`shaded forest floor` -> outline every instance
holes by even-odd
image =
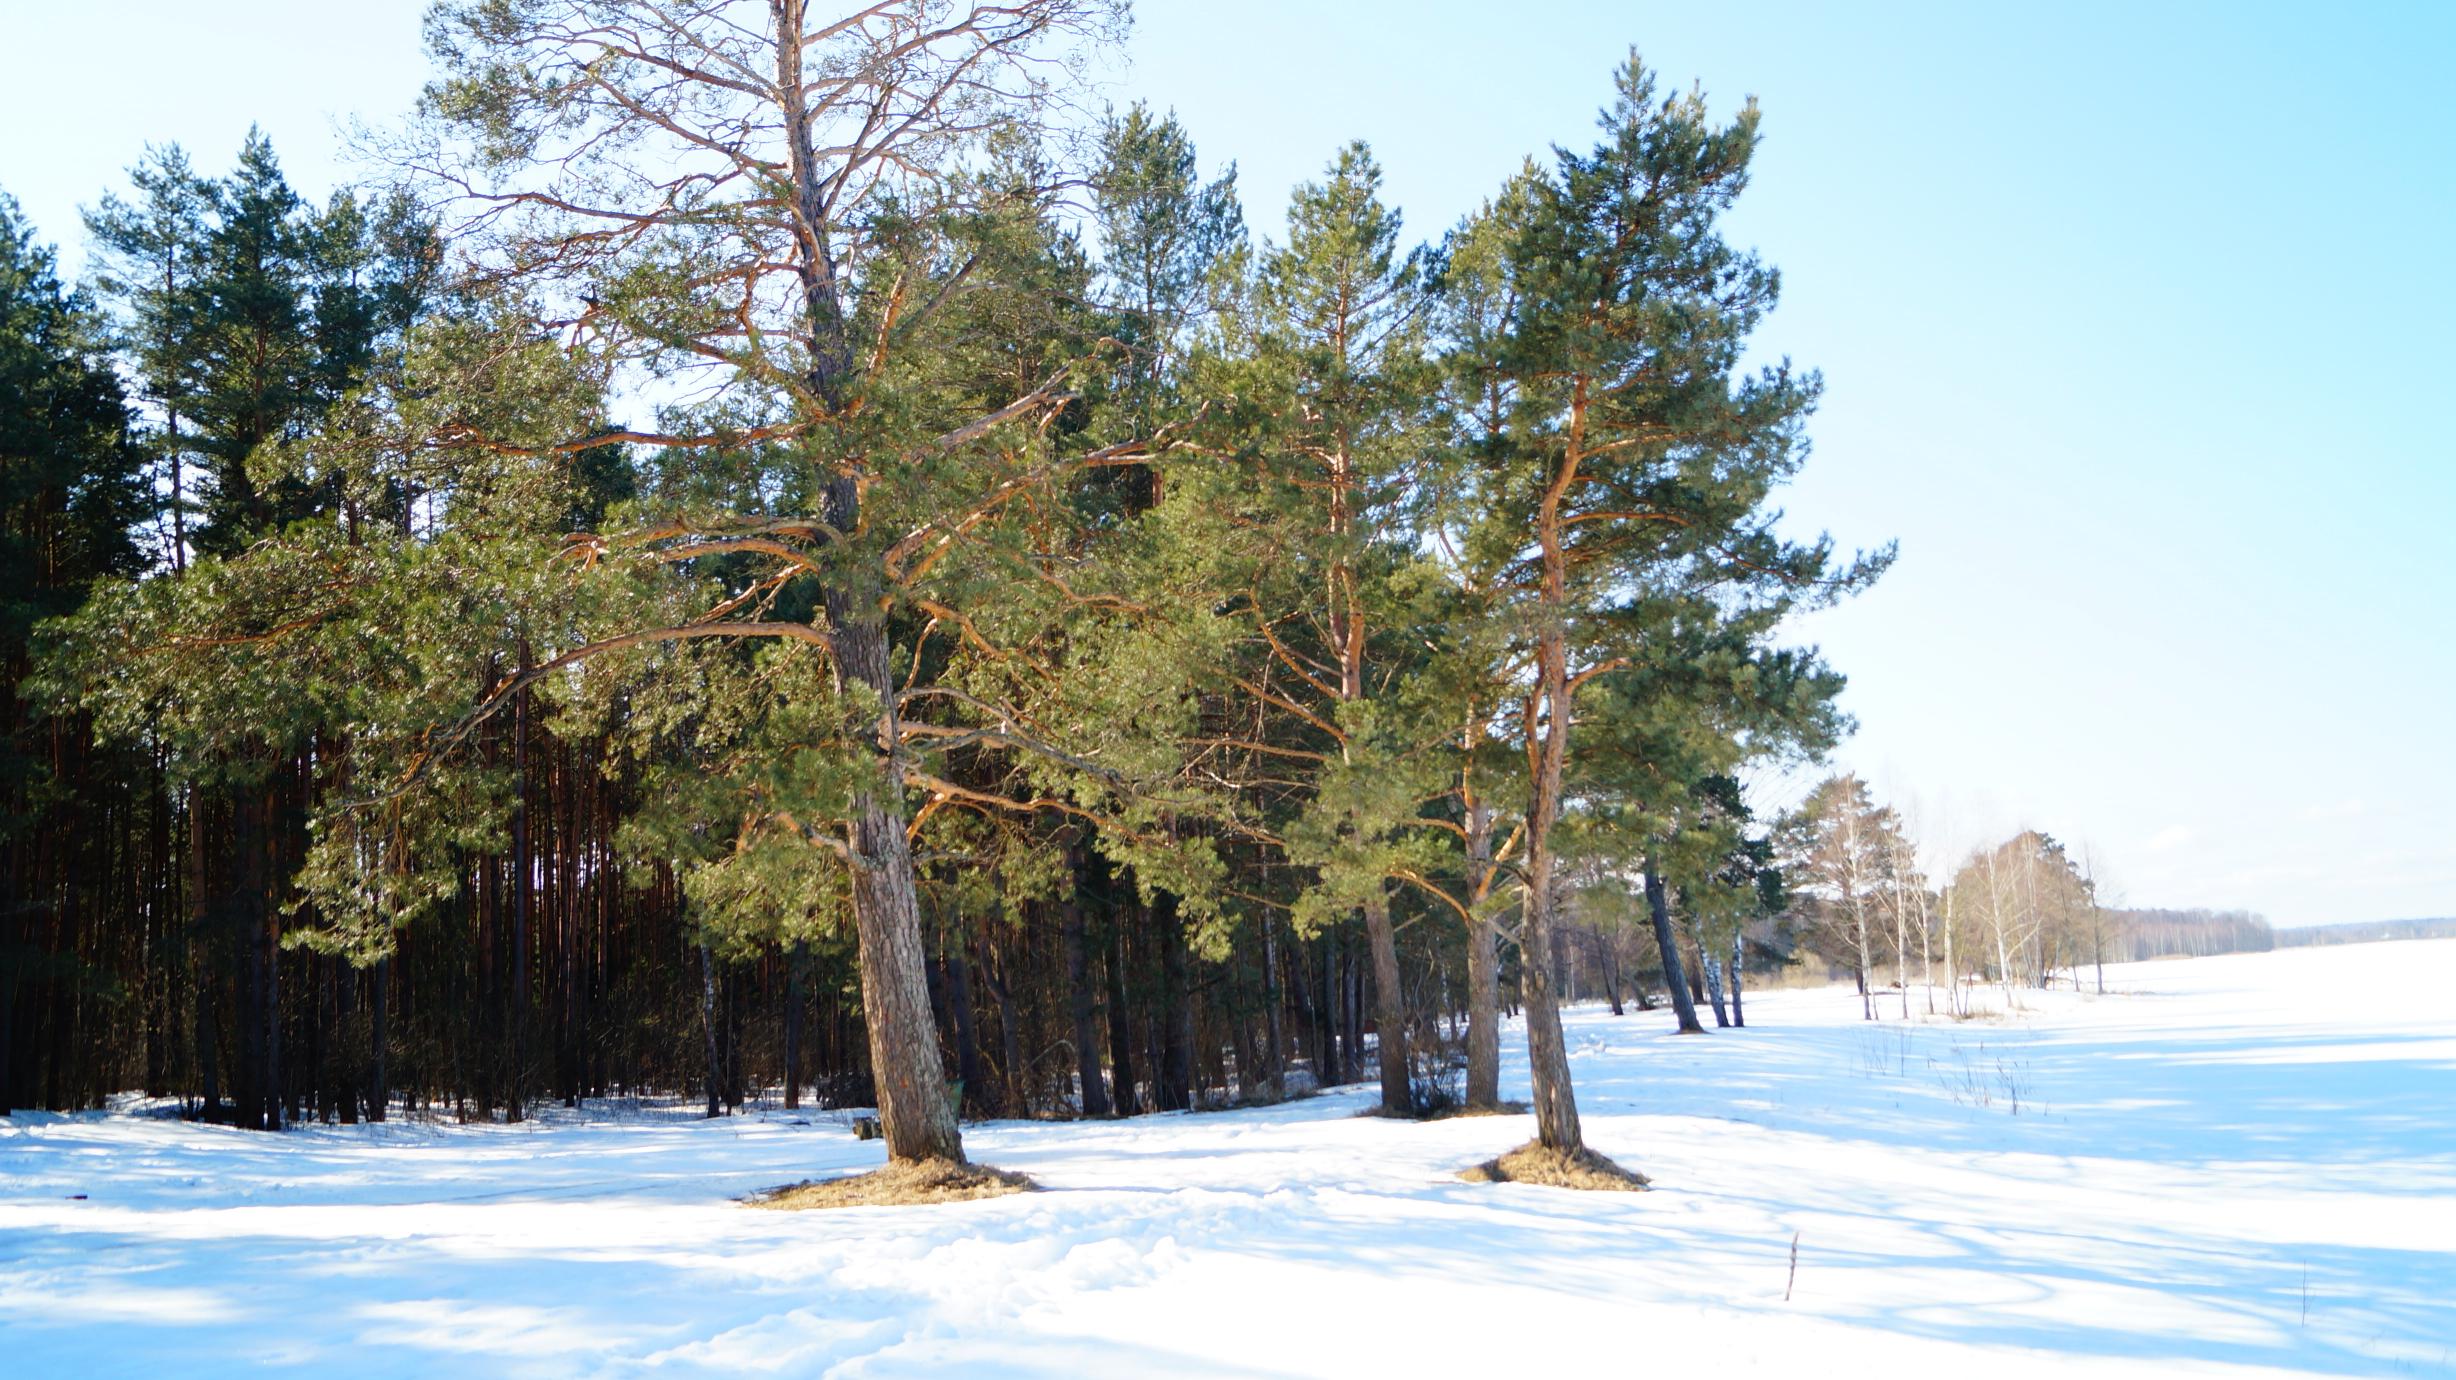
[[[1610,1194],[1460,1182],[1456,1174],[1529,1138],[1524,1115],[1409,1123],[1360,1116],[1361,1086],[1273,1108],[1106,1123],[990,1123],[966,1131],[974,1158],[1028,1174],[1048,1191],[931,1207],[759,1213],[735,1202],[755,1190],[880,1164],[833,1112],[689,1121],[667,1110],[559,1112],[520,1126],[319,1126],[272,1138],[121,1110],[0,1120],[0,1349],[10,1374],[216,1374],[340,1365],[352,1374],[550,1375],[725,1371],[810,1375],[1487,1375],[1552,1364],[1612,1374],[1688,1365],[1698,1373],[2058,1375],[2086,1357],[2097,1375],[2456,1374],[2456,941],[2420,941],[2110,968],[2111,995],[2026,994],[2030,1011],[2005,1019],[1863,1023],[1848,989],[1769,993],[1749,1003],[1750,1029],[1679,1040],[1664,1013],[1570,1012],[1573,1067],[1591,1144],[1655,1182],[1650,1193]],[[1522,1054],[1505,1070],[1505,1095],[1525,1095]]]

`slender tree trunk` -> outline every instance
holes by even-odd
[[[1490,808],[1477,796],[1471,767],[1461,765],[1461,797],[1465,818],[1468,907],[1472,917],[1466,920],[1467,976],[1467,1061],[1464,1095],[1468,1108],[1489,1109],[1499,1107],[1500,987],[1499,935],[1486,912],[1493,872],[1493,818]],[[1483,724],[1472,714],[1462,737],[1462,763],[1474,750],[1483,733]]]
[[[1577,476],[1589,398],[1584,380],[1575,383],[1562,461],[1538,508],[1535,537],[1541,552],[1542,578],[1536,656],[1536,683],[1524,731],[1528,736],[1528,810],[1525,826],[1526,875],[1521,933],[1521,964],[1532,1100],[1540,1145],[1549,1150],[1572,1155],[1585,1151],[1571,1080],[1565,1039],[1553,985],[1559,955],[1555,860],[1550,837],[1562,805],[1573,716],[1568,662],[1565,528],[1560,509],[1561,496]]]
[[[716,1023],[716,984],[710,947],[703,938],[697,946],[702,981],[700,1008],[702,1022],[705,1065],[705,1117],[712,1120],[719,1116],[723,1077]]]
[[[1864,905],[1854,896],[1852,903],[1855,922],[1857,964],[1855,976],[1863,1004],[1863,1020],[1875,1021],[1873,997],[1871,988],[1872,972],[1868,939],[1868,929]]]
[[[1007,958],[983,938],[975,952],[975,966],[989,990],[998,1017],[999,1053],[1002,1075],[999,1081],[1001,1115],[1028,1115],[1031,1110],[1031,1095],[1020,1050],[1015,1006],[1009,986]]]
[[[1616,953],[1617,948],[1616,937],[1608,938],[1598,930],[1592,933],[1600,965],[1604,971],[1607,1001],[1612,1015],[1616,1017],[1626,1015],[1621,995],[1621,986]]]
[[[261,815],[251,838],[251,903],[258,911],[255,933],[259,1007],[258,1080],[262,1130],[283,1129],[283,1080],[280,1015],[280,909],[274,898],[270,852],[273,846],[271,790],[267,787],[257,802]]]
[[[1107,1008],[1106,1012],[1114,1092],[1115,1115],[1130,1116],[1139,1110],[1140,1100],[1132,1053],[1132,1026],[1123,974],[1123,953],[1124,937],[1121,928],[1112,923],[1112,932],[1105,950]]]
[[[12,1035],[15,1012],[16,964],[12,963],[0,968],[0,1118],[13,1113],[12,1091],[16,1081],[16,1070],[10,1059],[13,1048]],[[0,946],[13,946],[15,942],[17,899],[12,895],[9,899],[8,915],[0,917]]]
[[[514,1123],[523,1120],[528,1090],[525,1042],[529,996],[529,965],[528,948],[535,868],[530,843],[526,803],[528,791],[528,692],[524,689],[515,694],[513,720],[513,762],[514,784],[510,823],[513,875],[513,919],[511,948],[507,971],[507,998],[509,1009],[507,1120]],[[521,672],[527,671],[530,655],[524,640],[519,656]]]
[[[1326,1033],[1324,1043],[1327,1055],[1326,1085],[1343,1085],[1349,1081],[1348,1064],[1354,1048],[1354,1036],[1345,1019],[1346,1012],[1337,931],[1333,928],[1325,932],[1323,986]]]
[[[1734,1028],[1745,1028],[1742,1000],[1744,957],[1744,937],[1735,932],[1730,970],[1731,1006]]]
[[[1157,1098],[1161,1110],[1187,1110],[1193,1105],[1193,1017],[1185,938],[1175,894],[1158,890],[1148,911],[1152,936],[1159,949],[1162,994]]]
[[[985,1107],[992,1094],[981,1061],[973,1003],[967,947],[960,935],[955,935],[944,958],[961,1087],[960,1101],[977,1109]]]
[[[1085,950],[1085,924],[1077,886],[1078,873],[1070,865],[1067,881],[1068,890],[1060,906],[1062,950],[1068,986],[1067,995],[1079,1085],[1079,1108],[1082,1116],[1108,1116],[1111,1111],[1111,1103],[1103,1087],[1095,1018],[1096,1005],[1090,983]]]
[[[1704,1033],[1704,1028],[1698,1017],[1692,991],[1683,967],[1682,958],[1670,915],[1666,886],[1650,859],[1645,870],[1644,892],[1667,983],[1677,1019],[1677,1031],[1682,1034]]]
[[[388,1050],[388,1006],[392,959],[388,956],[377,960],[370,970],[372,988],[370,1002],[371,1055],[367,1095],[367,1120],[375,1122],[386,1121],[389,1098],[387,1056]]]
[[[1286,1054],[1283,1027],[1283,995],[1279,980],[1275,925],[1269,912],[1265,910],[1262,920],[1263,946],[1263,981],[1266,1051],[1263,1064],[1255,1069],[1258,1077],[1266,1078],[1272,1097],[1284,1096],[1284,1073]]]
[[[1395,937],[1385,891],[1378,887],[1367,897],[1363,910],[1374,982],[1374,1007],[1382,1108],[1391,1115],[1410,1116],[1415,1110],[1409,1079],[1406,1021]]]
[[[1919,912],[1922,955],[1923,985],[1926,992],[1927,1013],[1932,1017],[1936,1014],[1934,972],[1932,945],[1932,922],[1926,908],[1925,892],[1923,888],[1919,895]]]
[[[1530,1072],[1539,1143],[1551,1149],[1572,1153],[1583,1148],[1582,1130],[1570,1081],[1565,1040],[1553,987],[1555,962],[1551,862],[1548,845],[1534,855],[1522,929],[1521,983],[1528,1036]]]
[[[1713,957],[1701,955],[1700,966],[1717,1028],[1728,1028],[1730,1024],[1725,1005],[1721,963]]]
[[[1500,1036],[1499,983],[1500,961],[1498,936],[1490,925],[1480,919],[1467,925],[1467,957],[1468,965],[1466,1103],[1471,1108],[1488,1109],[1500,1106],[1499,1057]]]
[[[1954,933],[1954,891],[1949,889],[1944,892],[1943,956],[1947,982],[1948,1011],[1957,1018],[1962,1012],[1960,978],[1955,956]]]
[[[1555,622],[1540,637],[1538,656],[1543,725],[1534,758],[1527,829],[1527,873],[1521,930],[1521,985],[1528,1041],[1530,1082],[1539,1143],[1550,1150],[1573,1154],[1584,1148],[1554,983],[1559,960],[1554,858],[1549,835],[1557,814],[1564,781],[1570,713],[1565,640],[1559,627],[1562,575],[1557,531],[1546,525],[1546,615]]]
[[[786,949],[784,1044],[785,1081],[784,1105],[787,1111],[798,1110],[803,1076],[803,1052],[806,998],[804,980],[807,963],[807,946],[797,939]]]

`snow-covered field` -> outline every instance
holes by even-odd
[[[1642,1196],[1460,1183],[1453,1172],[1529,1137],[1526,1117],[1404,1124],[1360,1116],[1361,1088],[1268,1110],[1077,1125],[1002,1123],[967,1130],[974,1157],[1032,1173],[1050,1192],[948,1206],[787,1214],[735,1207],[749,1189],[879,1162],[834,1119],[602,1117],[505,1127],[319,1127],[274,1138],[122,1113],[0,1121],[0,1375],[192,1375],[309,1366],[342,1374],[548,1375],[704,1371],[864,1375],[1493,1375],[1564,1363],[1580,1374],[1941,1375],[2456,1375],[2456,940],[2161,963],[2109,970],[2114,996],[2030,995],[2036,1011],[2009,1022],[1861,1024],[1849,991],[1772,993],[1750,1000],[1751,1029],[1677,1040],[1664,1014],[1575,1010],[1568,1026],[1589,1141],[1657,1180]]]

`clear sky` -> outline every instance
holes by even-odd
[[[1838,757],[1911,812],[1937,855],[2031,824],[2092,849],[2118,896],[2134,904],[2248,906],[2284,923],[2456,913],[2456,539],[2456,446],[2442,412],[2456,368],[2456,104],[2444,96],[2456,6],[1659,4],[1624,0],[1145,0],[1115,96],[1176,108],[1212,165],[1235,159],[1254,226],[1274,231],[1285,192],[1349,137],[1371,141],[1414,231],[1431,238],[1486,196],[1528,153],[1588,139],[1612,69],[1632,43],[1674,84],[1700,81],[1723,109],[1758,95],[1767,141],[1734,232],[1785,270],[1785,301],[1762,342],[1827,376],[1814,458],[1787,502],[1795,524],[1859,546],[1899,538],[1901,562],[1873,594],[1802,627],[1852,679],[1845,701],[1862,727]],[[300,187],[318,195],[342,179],[336,121],[395,117],[422,79],[413,0],[0,3],[14,69],[0,89],[0,182],[76,263],[77,215],[151,139],[183,141],[208,170],[226,165],[251,120],[265,126]]]

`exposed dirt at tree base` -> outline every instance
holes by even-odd
[[[1534,1140],[1495,1159],[1460,1172],[1460,1179],[1475,1183],[1517,1183],[1600,1191],[1643,1191],[1650,1181],[1642,1174],[1622,1168],[1608,1158],[1587,1149],[1566,1153],[1544,1147]]]
[[[890,1165],[871,1172],[789,1185],[756,1194],[744,1200],[747,1206],[781,1210],[793,1210],[869,1206],[908,1206],[971,1200],[1037,1190],[1038,1186],[1024,1174],[940,1159]]]

